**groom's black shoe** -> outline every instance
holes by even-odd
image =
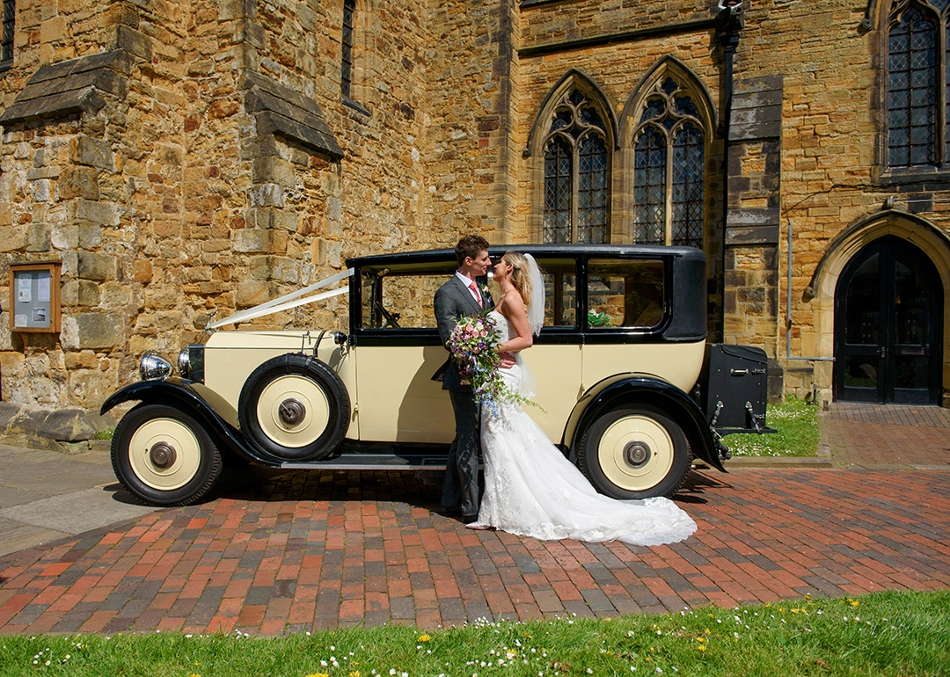
[[[444,517],[453,518],[461,516],[461,510],[458,508],[448,509],[444,508],[440,508],[437,513],[438,514]]]
[[[465,524],[470,524],[476,522],[478,518],[478,514],[474,515],[462,515],[461,521]]]

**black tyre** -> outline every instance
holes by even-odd
[[[594,420],[584,433],[578,445],[578,466],[601,493],[619,499],[638,499],[661,496],[672,496],[684,483],[691,467],[691,453],[684,433],[676,422],[657,408],[647,405],[634,405],[610,411]]]
[[[156,506],[170,506],[185,505],[196,502],[210,491],[222,471],[221,455],[209,436],[193,417],[177,408],[158,404],[140,404],[128,412],[121,420],[116,428],[111,447],[111,458],[114,471],[120,483],[143,503]]]
[[[238,415],[242,430],[251,443],[265,453],[283,460],[300,461],[325,458],[342,442],[349,424],[350,402],[344,385],[330,367],[315,358],[297,354],[287,354],[269,360],[258,367],[248,378],[240,394]]]

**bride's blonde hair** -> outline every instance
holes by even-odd
[[[508,251],[503,257],[504,261],[513,266],[513,269],[510,275],[512,283],[521,296],[527,307],[530,303],[533,287],[528,268],[528,262],[524,255],[516,252]]]

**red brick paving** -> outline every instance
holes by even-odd
[[[823,436],[838,469],[753,468],[695,473],[678,500],[697,522],[698,532],[682,543],[652,548],[564,541],[543,542],[499,532],[475,532],[431,512],[438,504],[438,485],[408,473],[282,472],[258,487],[190,507],[157,511],[136,521],[0,557],[0,633],[149,631],[281,633],[363,624],[410,623],[425,628],[460,624],[480,618],[526,619],[567,614],[603,616],[671,611],[708,604],[724,606],[814,595],[845,596],[885,589],[932,589],[950,586],[950,497],[946,426],[922,417],[920,426],[880,422],[894,412],[840,411],[823,415]],[[862,469],[874,452],[904,469]]]

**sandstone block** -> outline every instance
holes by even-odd
[[[145,294],[146,306],[153,308],[171,308],[176,306],[179,302],[181,298],[181,290],[175,286],[163,286],[155,288],[147,288]]]
[[[44,223],[34,223],[27,227],[27,242],[26,249],[30,252],[48,252],[51,248],[51,229],[49,225]]]
[[[92,439],[95,435],[96,430],[87,417],[85,412],[80,409],[63,409],[50,412],[46,417],[37,433],[45,438],[70,442],[75,442]]]
[[[123,50],[150,62],[152,57],[152,50],[151,43],[147,37],[139,31],[123,25],[117,26],[114,41],[110,48]]]
[[[89,252],[78,252],[78,275],[81,279],[101,281],[116,279],[116,261],[114,257],[106,255]]]
[[[102,313],[81,313],[77,316],[78,342],[80,349],[111,349],[123,345],[125,340],[125,326],[124,317],[118,312],[104,312]]]
[[[233,248],[235,252],[247,253],[266,252],[271,251],[273,240],[270,232],[266,230],[248,229],[235,231],[233,238]]]
[[[86,249],[94,249],[98,247],[102,244],[102,231],[101,226],[95,223],[82,222],[78,225],[79,247]]]
[[[79,227],[73,223],[66,224],[58,224],[51,229],[51,242],[54,247],[59,250],[70,250],[78,248],[79,244]]]
[[[2,238],[0,238],[0,252],[9,252],[21,250],[25,248],[28,240],[26,227],[22,226],[11,226],[4,229],[4,233]]]
[[[235,300],[238,307],[252,307],[276,297],[277,295],[277,288],[275,284],[263,281],[255,280],[246,280],[237,283],[236,288]]]
[[[253,159],[251,178],[253,183],[274,183],[286,189],[293,189],[296,184],[296,173],[293,164],[281,158],[273,156],[264,156]]]
[[[98,171],[94,167],[76,166],[65,170],[57,181],[57,194],[62,199],[68,199],[79,197],[94,201],[99,199]]]
[[[115,171],[115,159],[110,146],[106,142],[84,135],[79,135],[70,141],[70,152],[71,160],[77,164],[100,168],[109,171]]]
[[[151,262],[147,260],[135,260],[132,265],[131,276],[133,281],[138,283],[147,284],[151,282],[153,275]]]
[[[113,310],[122,310],[127,309],[133,305],[133,298],[132,291],[126,284],[118,282],[104,283],[99,290],[101,299],[100,303],[103,308]]]
[[[100,302],[99,283],[91,280],[78,280],[78,296],[77,300],[78,304],[83,306],[94,307],[98,306]]]
[[[284,204],[283,190],[279,185],[272,183],[256,185],[250,189],[251,205],[261,207],[273,206],[282,208]]]
[[[113,226],[116,222],[116,216],[115,205],[111,203],[86,200],[87,199],[77,198],[68,203],[67,214],[71,220],[84,220],[103,225]]]
[[[89,409],[98,408],[113,389],[106,381],[103,373],[97,369],[95,370],[83,370],[72,372],[69,376],[67,385],[72,402],[78,405]]]
[[[83,369],[95,369],[98,365],[98,359],[93,351],[83,351],[79,352],[67,352],[65,355],[65,367],[70,370]]]

